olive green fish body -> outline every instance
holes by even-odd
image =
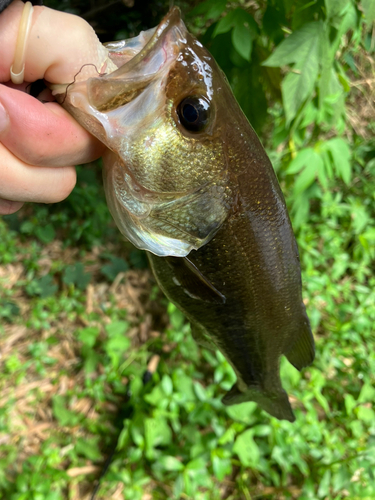
[[[234,98],[226,78],[206,49],[187,30],[174,7],[156,29],[142,34],[134,40],[118,42],[109,46],[110,63],[118,67],[116,71],[62,88],[58,98],[73,116],[110,148],[104,159],[104,185],[109,208],[121,232],[139,248],[147,250],[155,276],[168,298],[184,311],[193,325],[193,334],[199,343],[216,347],[225,355],[237,374],[237,382],[224,398],[226,404],[254,401],[276,418],[294,419],[287,395],[282,388],[279,373],[280,358],[284,354],[298,370],[312,362],[314,355],[314,345],[301,293],[301,275],[297,247],[282,194],[270,162],[257,137]]]
[[[242,123],[243,138],[241,151],[236,153],[231,161],[236,162],[236,154],[242,154],[247,160],[247,166],[243,165],[240,174],[232,176],[231,190],[236,193],[236,201],[223,225],[212,240],[197,251],[192,251],[185,259],[161,258],[149,254],[153,271],[161,287],[170,300],[183,310],[193,325],[193,331],[198,342],[210,338],[215,346],[225,355],[237,374],[237,383],[223,400],[227,405],[254,400],[274,417],[295,420],[286,394],[281,385],[279,374],[280,357],[284,353],[298,369],[310,364],[314,357],[313,341],[309,323],[301,295],[300,267],[297,247],[283,198],[271,165],[256,135],[247,123]]]

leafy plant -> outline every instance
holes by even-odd
[[[28,207],[21,217],[8,217],[0,225],[0,341],[2,367],[0,381],[0,498],[15,500],[55,500],[85,497],[99,474],[98,470],[116,446],[114,460],[101,483],[98,498],[150,499],[239,500],[252,498],[313,500],[372,499],[375,495],[375,428],[374,424],[375,368],[375,266],[375,159],[373,91],[375,70],[372,28],[375,16],[372,0],[270,1],[266,3],[209,0],[198,3],[187,17],[188,28],[201,37],[224,69],[240,103],[268,149],[286,196],[297,233],[303,271],[304,297],[316,340],[317,353],[314,365],[300,373],[283,359],[281,365],[283,384],[291,396],[297,419],[293,424],[268,417],[253,402],[225,408],[220,399],[233,384],[236,376],[222,354],[197,347],[183,314],[160,295],[147,272],[144,255],[123,243],[112,225],[100,185],[98,167],[80,168],[78,186],[66,203],[53,206]],[[144,14],[136,9],[115,14],[124,26],[118,37],[139,31]],[[130,268],[133,274],[122,289],[114,281],[118,273],[127,273]],[[67,2],[64,7],[90,12],[91,5]],[[110,7],[101,3],[101,20],[114,17]],[[153,16],[161,15],[168,5],[153,2]]]

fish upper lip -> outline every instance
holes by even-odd
[[[108,77],[116,77],[116,73],[122,73],[130,71],[142,61],[145,61],[149,55],[158,45],[160,41],[164,39],[167,33],[181,22],[181,13],[179,8],[175,6],[168,13],[159,24],[151,38],[141,50],[141,51],[116,71],[108,75]]]
[[[90,105],[100,112],[105,112],[120,106],[119,96],[129,96],[131,101],[134,97],[134,90],[141,91],[160,75],[160,71],[168,70],[171,64],[177,56],[182,44],[186,43],[185,33],[186,29],[181,19],[180,10],[175,6],[162,20],[149,40],[137,54],[114,71],[102,76],[90,78],[86,82],[87,97]],[[125,98],[121,105],[128,102]]]

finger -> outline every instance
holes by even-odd
[[[96,65],[100,69],[106,57],[108,52],[99,41],[92,27],[83,19],[74,15],[53,10],[46,7],[34,6],[30,31],[27,42],[26,58],[24,80],[33,81],[43,78],[52,83],[71,83],[84,64],[90,63]],[[10,77],[10,68],[13,63],[19,24],[24,5],[21,1],[16,0],[0,15],[0,81],[8,81]],[[89,67],[83,69],[78,78],[83,80],[91,76],[96,76],[97,72],[94,67]]]
[[[0,144],[0,198],[12,201],[23,202],[33,202],[52,203],[61,201],[67,197],[75,186],[76,180],[76,175],[75,168],[70,166],[57,168],[51,167],[44,167],[36,168],[25,163],[14,156],[4,145]]]
[[[89,162],[101,156],[105,149],[104,145],[85,130],[62,108],[56,103],[49,103],[43,104],[36,99],[25,93],[0,85],[0,102],[7,114],[5,130],[0,131],[0,141],[16,156],[29,164],[40,166],[59,167]]]
[[[9,201],[11,200],[0,199],[0,215],[8,215],[12,214],[16,212],[23,206],[23,202]]]

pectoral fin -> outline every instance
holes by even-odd
[[[191,324],[191,329],[192,335],[196,343],[201,346],[207,349],[212,350],[216,350],[217,348],[215,344],[213,342],[207,335],[204,329],[204,328],[199,325],[195,324]]]
[[[290,363],[299,370],[309,365],[313,362],[315,355],[314,339],[313,338],[310,326],[309,321],[306,314],[304,314],[303,323],[300,331],[291,348],[285,355]]]
[[[212,284],[187,257],[182,258],[174,257],[165,257],[166,261],[173,271],[173,279],[176,284],[182,287],[187,294],[191,297],[206,302],[224,304],[226,300],[224,295],[218,290]]]

